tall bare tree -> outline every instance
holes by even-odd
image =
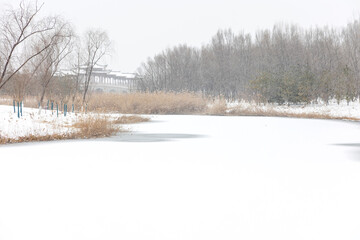
[[[79,92],[81,76],[81,66],[84,60],[83,52],[81,46],[81,42],[79,38],[76,38],[73,51],[72,56],[70,60],[70,66],[72,69],[72,73],[73,87],[71,90],[71,99],[74,104],[76,97]]]
[[[93,71],[94,67],[108,54],[110,53],[111,43],[109,38],[106,32],[102,30],[88,30],[85,35],[85,49],[84,49],[86,57],[86,74],[84,83],[83,102],[84,105],[86,101],[86,96],[88,92]]]
[[[55,28],[55,21],[38,21],[37,18],[43,5],[38,6],[37,2],[33,3],[27,3],[23,0],[16,9],[7,9],[4,13],[0,23],[0,89],[12,79],[17,73],[21,71],[26,64],[33,59],[38,56],[51,46],[51,41],[39,48],[28,51],[28,55],[25,57],[19,57],[23,54],[25,49],[29,47],[33,43],[39,41],[41,35]]]
[[[149,91],[198,91],[211,96],[221,95],[229,99],[242,98],[268,102],[287,103],[307,103],[321,99],[326,102],[332,99],[351,101],[360,96],[360,26],[358,19],[341,30],[327,27],[304,30],[296,25],[278,24],[271,30],[258,31],[253,39],[249,34],[235,34],[230,30],[219,30],[209,44],[202,46],[201,50],[180,46],[165,50],[144,62],[138,72],[142,77],[138,87],[142,90]]]
[[[56,21],[54,31],[43,33],[41,35],[41,41],[34,47],[37,49],[41,49],[44,45],[49,45],[49,47],[39,55],[40,57],[38,62],[35,68],[37,78],[40,82],[42,88],[40,98],[40,111],[45,94],[50,83],[54,76],[58,70],[60,65],[65,58],[71,53],[72,49],[72,42],[74,34],[70,24],[64,21],[59,18],[54,18],[50,20]]]

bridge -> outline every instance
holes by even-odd
[[[126,93],[133,92],[137,90],[137,81],[141,78],[135,73],[123,73],[119,71],[115,71],[108,69],[106,65],[95,65],[93,68],[90,81],[90,90],[96,92],[121,93]],[[86,78],[88,66],[80,66],[80,68],[68,70],[63,70],[59,71],[57,75],[61,77],[63,76],[75,78],[78,76],[79,80],[83,87]]]
[[[137,75],[133,73],[123,73],[116,71],[110,71],[106,73],[98,71],[95,71],[91,77],[90,86],[93,91],[98,92],[126,93],[136,91],[137,81],[139,79]]]

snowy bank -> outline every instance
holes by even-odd
[[[86,138],[103,137],[113,135],[120,131],[126,130],[123,125],[150,120],[139,116],[129,116],[117,114],[73,113],[68,112],[65,117],[64,112],[60,112],[48,110],[42,110],[40,114],[38,109],[24,108],[22,112],[22,116],[15,113],[13,107],[7,106],[0,106],[0,143],[9,143],[35,141],[44,141],[65,139]]]
[[[256,111],[270,112],[285,113],[301,115],[302,114],[312,114],[320,116],[322,115],[325,116],[337,118],[354,119],[360,119],[360,101],[350,102],[349,104],[345,101],[341,101],[339,104],[335,101],[330,101],[329,104],[321,103],[322,102],[303,105],[288,105],[266,104],[258,104],[254,102],[240,101],[227,103],[228,113],[235,109],[243,109]]]
[[[23,108],[22,115],[20,118],[18,118],[17,109],[15,114],[13,107],[9,106],[0,105],[0,136],[6,138],[10,138],[14,139],[30,135],[40,135],[38,136],[57,134],[62,134],[71,132],[73,129],[69,127],[76,122],[81,116],[82,114],[68,113],[66,117],[60,111],[58,118],[57,115],[56,110],[52,112],[51,110],[42,110],[40,114],[38,109],[30,108]]]

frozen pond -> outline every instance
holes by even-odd
[[[133,132],[106,139],[11,145],[0,148],[0,240],[96,239],[197,239],[287,239],[360,239],[360,124],[340,121],[249,117],[174,116],[154,116],[152,122],[132,125]]]

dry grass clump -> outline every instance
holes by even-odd
[[[32,96],[27,96],[23,101],[24,106],[33,108],[37,108],[38,106],[38,101],[36,97]],[[14,98],[11,96],[1,95],[0,98],[0,105],[8,105],[12,106]]]
[[[201,113],[206,109],[207,103],[202,97],[192,93],[171,93],[159,92],[155,93],[140,93],[118,94],[93,94],[88,104],[88,111],[105,112],[117,112],[129,114],[188,114]]]
[[[242,106],[237,106],[228,110],[228,115],[235,116],[279,116],[276,114],[280,114],[281,113],[272,109],[265,109],[255,106],[244,107]]]
[[[359,121],[360,119],[359,118],[342,116],[333,116],[329,114],[323,113],[318,113],[314,112],[310,113],[296,113],[277,110],[273,108],[269,108],[265,109],[255,106],[251,107],[246,107],[239,106],[229,109],[228,114],[228,115],[235,116],[259,116],[280,117],[302,118],[313,119],[325,119],[344,120]]]
[[[358,121],[360,120],[359,118],[343,116],[333,116],[328,114],[320,113],[287,113],[283,116],[286,117],[299,118],[318,119],[324,119],[343,120]]]
[[[73,139],[78,138],[76,134],[73,132],[68,132],[64,133],[55,133],[49,134],[33,133],[23,136],[21,136],[14,138],[5,137],[0,135],[0,145],[3,144],[19,143],[24,142],[32,142],[49,141],[58,140]]]
[[[0,144],[16,143],[27,142],[33,142],[48,141],[59,140],[72,139],[76,138],[75,134],[71,133],[66,133],[62,134],[57,134],[37,135],[31,134],[29,135],[16,138],[1,138],[0,140]]]
[[[77,139],[78,138],[87,138],[106,137],[114,135],[121,130],[120,127],[115,125],[111,120],[106,117],[96,117],[92,116],[81,120],[74,124],[73,125],[72,127],[77,128],[77,130],[75,134]]]
[[[134,115],[130,115],[132,116],[122,116],[118,118],[113,121],[114,124],[131,124],[143,122],[146,122],[150,120],[150,118]]]
[[[225,99],[216,99],[213,104],[209,105],[207,110],[206,113],[206,114],[213,115],[226,115],[227,113],[228,107],[227,109],[227,104]]]
[[[109,119],[105,117],[91,116],[80,120],[70,127],[76,128],[75,131],[71,131],[64,133],[44,134],[46,135],[36,134],[31,134],[15,138],[9,138],[0,136],[0,145],[3,144],[15,143],[28,142],[51,141],[55,140],[78,139],[82,139],[104,137],[108,137],[114,135],[123,129],[115,124]]]
[[[0,105],[12,105],[13,103],[13,101],[11,97],[9,96],[0,96]]]
[[[3,144],[7,143],[7,139],[1,136],[0,137],[0,144]]]

